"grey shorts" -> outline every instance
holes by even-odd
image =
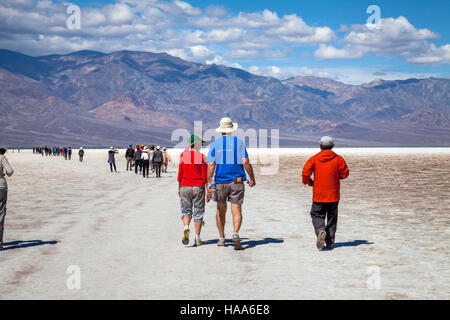
[[[185,216],[193,217],[195,221],[199,222],[203,220],[205,209],[205,188],[196,186],[189,186],[185,187],[181,187],[180,194],[180,202],[182,215],[182,219]]]
[[[232,204],[243,204],[245,191],[244,181],[240,182],[218,183],[216,185],[216,190],[214,195],[212,199],[218,203],[226,203],[228,200]]]

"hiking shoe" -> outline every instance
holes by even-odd
[[[225,247],[226,245],[225,239],[219,239],[217,243],[217,246],[221,247]]]
[[[203,245],[203,244],[201,239],[196,237],[195,240],[195,246],[198,246],[196,247],[201,246]]]
[[[182,244],[185,245],[189,244],[189,238],[190,232],[189,228],[186,228],[184,231],[182,240]]]
[[[326,248],[329,249],[329,250],[334,249],[334,243],[330,243],[332,244],[326,244]]]
[[[326,236],[326,231],[322,229],[318,232],[317,236],[316,245],[318,249],[322,249],[323,248]]]
[[[234,249],[237,250],[242,250],[243,248],[241,243],[240,238],[238,234],[234,234],[232,238],[232,240],[234,244]]]

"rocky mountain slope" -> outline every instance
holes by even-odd
[[[231,116],[244,129],[253,128],[280,129],[281,146],[297,146],[316,145],[317,138],[324,134],[334,135],[342,146],[450,146],[450,112],[449,79],[415,79],[392,81],[377,80],[360,86],[349,85],[328,79],[315,77],[297,77],[283,81],[268,77],[257,76],[239,69],[216,65],[204,65],[190,62],[162,53],[121,51],[108,54],[92,51],[80,51],[69,54],[33,57],[6,50],[0,50],[0,139],[3,144],[29,146],[40,144],[82,144],[87,147],[138,142],[174,145],[170,140],[171,132],[177,128],[192,129],[193,121],[203,121],[203,129],[215,128],[220,118],[225,115]]]

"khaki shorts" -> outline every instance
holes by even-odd
[[[220,183],[216,183],[216,190],[214,195],[213,193],[212,199],[218,203],[225,203],[228,201],[233,204],[243,204],[245,190],[244,181],[240,182]]]

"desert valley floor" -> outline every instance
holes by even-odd
[[[124,150],[117,157],[118,173],[110,174],[105,150],[86,150],[85,162],[81,163],[74,156],[70,162],[57,157],[42,157],[27,150],[6,154],[15,171],[14,177],[8,179],[9,189],[4,241],[7,250],[0,252],[0,299],[450,299],[450,149],[337,149],[350,167],[350,177],[342,183],[336,247],[333,251],[318,251],[315,247],[315,238],[309,214],[312,190],[301,185],[301,169],[308,157],[316,153],[317,149],[289,149],[280,151],[278,173],[263,175],[256,163],[257,183],[255,188],[246,188],[243,225],[240,234],[243,239],[244,251],[234,251],[232,245],[222,248],[216,246],[217,234],[214,203],[207,204],[202,238],[205,246],[198,247],[188,246],[181,245],[182,227],[176,181],[178,150],[170,150],[173,161],[161,179],[145,179],[125,170]],[[67,288],[67,280],[71,275],[69,266],[79,266],[81,285],[80,290]],[[227,213],[226,236],[232,237],[231,213]],[[379,280],[379,288],[371,287],[374,277]],[[267,153],[277,150],[261,151],[261,159],[267,159]],[[257,150],[248,150],[255,155]]]

